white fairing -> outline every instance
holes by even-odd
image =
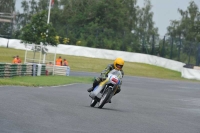
[[[118,84],[122,81],[122,75],[121,71],[119,71],[114,69],[108,73],[108,76],[106,80],[105,81],[107,82],[103,82],[98,85],[90,94],[90,97],[94,98],[95,97],[101,98],[102,96],[102,94],[100,93],[102,89],[103,89],[105,85],[110,83],[115,84],[117,84],[111,80],[113,79],[111,78],[117,79],[115,80],[119,80],[118,81],[117,85]]]
[[[109,79],[109,81],[113,84],[118,84],[118,81],[119,81],[117,76],[113,75],[111,75]],[[113,82],[116,81],[117,81],[117,82]]]
[[[122,75],[121,71],[120,71],[113,69],[113,70],[109,72],[108,77],[110,81],[112,84],[116,84],[117,83],[113,82],[112,78],[113,80],[113,78],[119,81],[118,84],[122,81]]]
[[[101,96],[101,93],[100,93],[104,86],[102,86],[98,85],[91,93],[93,97],[98,96],[96,97],[101,98],[102,94]]]

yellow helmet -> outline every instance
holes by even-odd
[[[124,60],[121,58],[116,58],[114,62],[114,68],[117,70],[121,70],[124,64]]]

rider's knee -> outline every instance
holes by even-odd
[[[97,77],[97,79],[96,77],[93,83],[93,88],[95,88],[98,84],[99,86],[99,84],[101,81],[101,79]]]

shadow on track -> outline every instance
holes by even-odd
[[[84,107],[88,107],[92,109],[92,108],[100,110],[104,110],[111,111],[120,112],[124,112],[124,113],[128,111],[116,109],[110,108],[105,108],[105,107],[100,109],[97,107],[84,106]]]

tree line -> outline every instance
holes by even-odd
[[[172,19],[170,24],[167,28],[167,32],[165,37],[161,43],[160,48],[161,57],[162,56],[168,58],[174,59],[182,62],[196,64],[194,63],[198,61],[196,60],[200,60],[200,54],[198,50],[200,47],[200,14],[198,5],[193,1],[192,1],[188,3],[188,6],[186,10],[181,9],[177,9],[180,15],[180,19],[173,20]],[[165,45],[162,44],[166,43],[165,44]],[[164,43],[162,42],[165,41]]]
[[[147,53],[147,51],[155,51],[155,43],[158,42],[156,52],[162,52],[163,48],[163,39],[158,40],[159,37],[158,30],[153,19],[152,5],[150,0],[144,0],[144,7],[137,6],[137,0],[63,0],[54,0],[54,3],[51,9],[50,25],[53,32],[52,36],[57,36],[54,42],[50,41],[47,43],[51,43],[54,45],[58,43],[64,44],[85,46],[90,47],[135,52]],[[34,25],[36,29],[38,27],[42,28],[42,23],[44,23],[42,31],[38,30],[37,36],[32,35],[36,37],[40,37],[39,41],[45,42],[47,40],[44,35],[47,29],[45,29],[45,22],[47,19],[49,0],[24,0],[21,4],[22,12],[18,12],[15,20],[12,38],[14,38],[26,40],[27,33],[31,34],[31,30],[35,30],[30,26],[37,20],[39,25]],[[171,24],[167,28],[167,36],[173,38],[180,38],[186,41],[200,42],[200,35],[196,30],[199,24],[200,18],[200,14],[199,9],[195,2],[191,1],[188,6],[187,10],[178,9],[181,16],[181,20],[171,20]],[[8,3],[8,0],[2,0]],[[151,52],[152,54],[156,54],[155,52]],[[36,41],[37,39],[31,41]],[[192,45],[188,43],[187,45]],[[42,19],[38,19],[42,17]],[[0,27],[2,27],[1,23]]]

